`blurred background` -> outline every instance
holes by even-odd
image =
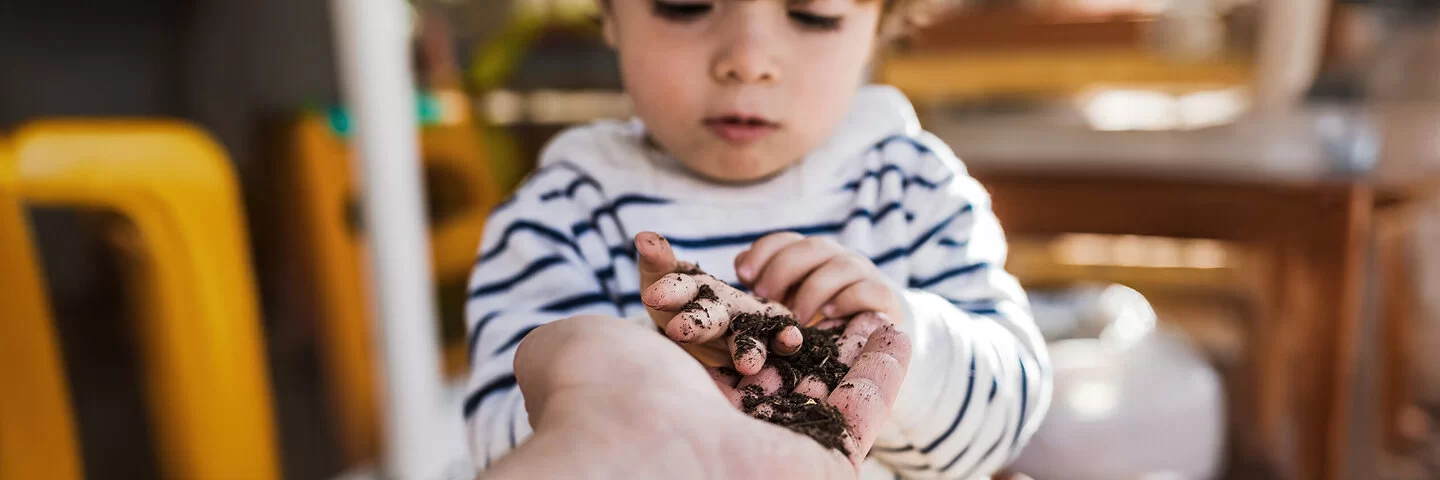
[[[1440,143],[1440,0],[970,0],[877,54],[872,81],[898,86],[915,101],[925,127],[947,141],[988,189],[1012,243],[1008,268],[1025,282],[1052,353],[1057,385],[1050,417],[1013,470],[1040,479],[1440,479]],[[343,104],[331,4],[320,0],[54,0],[0,3],[0,469],[2,478],[179,479],[183,478],[328,479],[361,471],[380,460],[382,435],[365,263],[366,242],[351,147],[352,111]],[[449,384],[462,384],[467,364],[462,311],[466,278],[486,215],[531,169],[544,142],[569,124],[630,115],[613,54],[599,37],[593,0],[413,0],[408,3],[419,132],[442,369]]]

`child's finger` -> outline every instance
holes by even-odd
[[[775,334],[771,341],[770,347],[774,353],[783,356],[791,355],[797,352],[800,348],[803,342],[803,337],[799,328],[795,326],[787,326]]]
[[[845,418],[849,435],[845,440],[852,462],[857,465],[864,459],[872,446],[879,428],[888,418],[905,375],[910,357],[911,345],[907,337],[892,325],[886,325],[869,336],[864,349],[843,381],[828,398],[827,402],[837,408]]]
[[[847,324],[847,320],[840,318],[830,318],[816,323],[813,327],[820,330],[826,330],[843,327]]]
[[[789,303],[786,297],[788,292],[814,271],[838,253],[840,247],[833,245],[833,241],[820,237],[811,237],[800,241],[791,243],[778,252],[761,268],[757,278],[753,282],[752,289],[757,295],[784,303]],[[796,317],[807,320],[809,317]]]
[[[853,255],[842,255],[831,257],[812,272],[804,277],[789,303],[797,319],[809,319],[819,312],[822,306],[849,286],[862,282],[873,267],[866,265],[870,260]]]
[[[753,375],[759,372],[763,366],[767,355],[767,348],[764,343],[751,336],[739,335],[734,335],[729,338],[729,345],[735,369],[743,375]]]
[[[680,313],[676,314],[668,323],[665,330],[667,337],[674,341],[684,343],[704,343],[712,340],[718,336],[712,333],[718,331],[723,332],[723,328],[717,328],[717,324],[724,324],[728,327],[729,314],[724,305],[716,299],[702,298],[686,304]]]
[[[877,330],[886,325],[891,324],[883,313],[873,312],[865,312],[851,318],[842,334],[836,341],[839,348],[839,360],[846,365],[851,365],[864,347],[869,337]]]
[[[754,242],[751,247],[736,257],[735,270],[740,281],[752,285],[763,267],[769,262],[771,257],[787,245],[805,238],[804,236],[794,232],[780,232],[767,235]]]
[[[849,285],[834,296],[822,307],[821,311],[826,317],[841,318],[867,311],[895,311],[897,299],[893,290],[882,281],[874,280],[867,280]]]

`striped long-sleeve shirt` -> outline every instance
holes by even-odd
[[[472,365],[471,390],[464,404],[473,460],[481,470],[523,441],[532,432],[512,368],[516,347],[526,334],[541,324],[580,314],[605,314],[650,324],[639,294],[633,235],[648,229],[666,236],[680,259],[694,262],[721,279],[734,284],[733,257],[763,235],[783,231],[830,237],[868,257],[893,281],[905,286],[906,317],[900,323],[914,343],[911,366],[892,413],[865,468],[866,477],[968,478],[989,476],[1009,462],[1036,429],[1048,406],[1051,385],[1048,359],[1018,282],[1003,269],[1007,244],[982,187],[970,177],[948,147],[920,128],[910,103],[894,88],[864,87],[831,139],[778,176],[757,185],[723,186],[697,179],[647,142],[641,122],[597,122],[562,133],[545,148],[539,168],[489,220],[470,283],[467,313]]]

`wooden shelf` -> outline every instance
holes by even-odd
[[[1204,62],[1178,62],[1136,47],[1076,47],[1072,48],[1035,48],[962,52],[943,52],[898,54],[884,59],[876,71],[877,81],[895,86],[920,102],[951,100],[992,95],[1050,95],[1076,92],[1099,84],[1177,88],[1212,88],[1249,84],[1254,76],[1253,62],[1245,58],[1226,58]]]

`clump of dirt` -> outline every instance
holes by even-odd
[[[850,455],[844,444],[847,433],[843,414],[833,406],[793,391],[806,376],[814,376],[833,391],[850,369],[839,361],[839,349],[837,343],[843,328],[826,329],[800,328],[803,340],[800,350],[790,356],[768,355],[767,364],[775,367],[782,378],[781,393],[766,395],[758,384],[742,388],[742,408],[749,415],[810,437],[825,447]],[[799,325],[792,316],[747,313],[733,316],[728,334],[735,335],[736,354],[743,354],[759,347],[759,341],[768,341],[784,328]],[[719,300],[716,292],[707,284],[698,288],[695,298],[682,307],[681,311],[702,310],[699,300]],[[675,272],[690,275],[708,275],[695,264],[682,263]],[[736,378],[741,377],[733,368],[722,368],[720,373]],[[760,304],[770,304],[769,300],[756,296]]]
[[[794,392],[795,387],[807,376],[813,376],[823,382],[832,391],[838,388],[840,382],[850,369],[839,360],[839,349],[837,343],[843,328],[821,329],[808,327],[800,329],[804,340],[800,350],[789,356],[769,355],[767,364],[776,368],[782,379],[781,393],[766,395],[758,385],[749,385],[743,389],[742,407],[745,412],[757,418],[782,426],[811,437],[827,448],[838,450],[848,456],[850,452],[843,446],[846,433],[843,415],[833,406]],[[761,405],[769,405],[762,410]]]
[[[844,446],[844,440],[848,434],[845,429],[844,417],[836,407],[794,392],[772,395],[762,395],[759,386],[751,385],[745,390],[742,402],[746,412],[754,417],[789,429],[812,438],[826,448],[839,451],[848,457],[851,452]]]
[[[799,351],[789,356],[771,356],[767,363],[776,367],[784,383],[784,391],[793,390],[796,385],[807,376],[813,375],[833,391],[849,371],[849,367],[838,360],[839,356],[839,348],[837,342],[844,328],[821,329],[807,327],[801,329],[803,342]]]
[[[759,339],[769,339],[785,327],[798,325],[794,318],[786,315],[764,315],[753,313],[743,313],[732,317],[729,333],[736,336],[736,355],[742,355],[757,347]]]

